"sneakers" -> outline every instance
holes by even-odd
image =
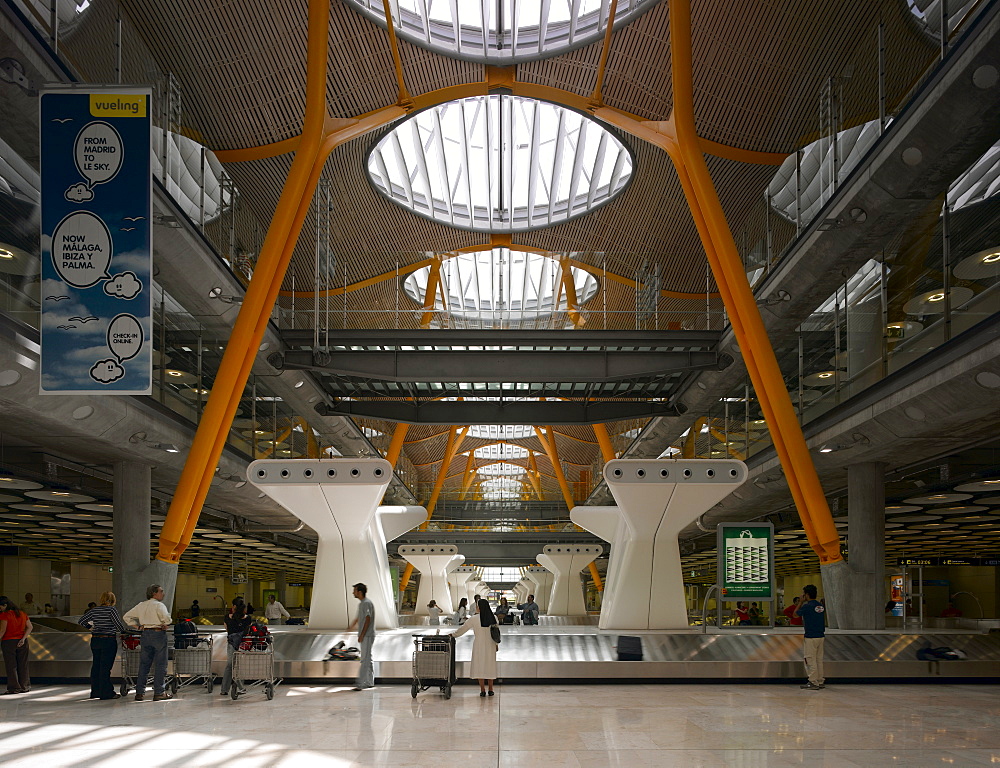
[[[168,693],[169,692],[165,692],[161,694],[154,695],[153,701],[160,701],[169,700],[173,698],[172,694]]]
[[[800,685],[800,689],[811,690],[820,690],[825,688],[825,684],[821,684],[817,685],[810,682]]]

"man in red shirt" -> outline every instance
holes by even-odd
[[[789,626],[803,626],[803,619],[795,613],[801,598],[795,596],[792,603],[784,609],[783,614],[785,616],[789,619]]]
[[[33,628],[26,614],[6,597],[0,597],[0,646],[4,660],[7,683],[7,691],[2,695],[24,693],[30,691],[30,680],[28,672],[28,650],[27,639]]]

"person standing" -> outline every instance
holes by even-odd
[[[90,645],[92,653],[91,682],[90,699],[108,700],[121,698],[120,694],[115,692],[111,679],[111,671],[118,649],[117,635],[129,631],[116,610],[116,597],[113,592],[105,591],[99,598],[99,605],[89,609],[79,620],[79,624],[91,630],[91,641]]]
[[[169,612],[162,602],[166,593],[160,585],[153,584],[146,589],[147,600],[138,604],[122,617],[125,624],[137,627],[141,630],[140,646],[141,652],[136,685],[135,701],[143,701],[148,676],[151,666],[154,672],[153,701],[168,700],[173,696],[164,689],[167,665],[167,627],[172,623]]]
[[[27,616],[39,614],[41,612],[38,606],[35,604],[32,593],[26,593],[24,601],[19,608]]]
[[[432,599],[427,606],[430,625],[440,625],[440,617],[444,611],[437,605],[436,601]]]
[[[358,640],[361,658],[361,662],[354,690],[359,691],[374,688],[375,680],[372,656],[372,652],[375,635],[375,616],[374,605],[367,597],[367,586],[363,583],[358,583],[353,586],[353,596],[359,600],[357,616],[348,627],[349,632],[358,626]]]
[[[290,618],[290,615],[283,605],[276,599],[276,595],[272,594],[268,596],[268,601],[265,605],[264,616],[267,620],[268,624],[272,624],[279,625],[283,624],[283,618]]]
[[[0,695],[26,693],[30,691],[30,679],[28,670],[29,652],[27,639],[33,630],[32,624],[26,613],[3,595],[0,599],[0,648],[4,660],[7,683],[7,690]]]
[[[244,601],[235,602],[231,613],[223,617],[227,635],[227,662],[224,672],[220,692],[224,696],[230,695],[232,681],[233,659],[235,652],[239,649],[243,639],[252,621],[252,617],[247,614]]]
[[[468,598],[462,597],[452,618],[454,625],[462,625],[466,620],[468,616]]]
[[[192,604],[190,608],[190,614],[192,619],[200,616],[200,611],[201,609],[198,600],[193,600]]]
[[[783,615],[787,617],[789,622],[789,626],[802,626],[803,622],[801,617],[797,616],[795,612],[799,606],[800,598],[795,596],[792,603],[783,610]]]
[[[817,599],[817,589],[815,585],[810,584],[805,586],[795,614],[801,618],[804,626],[803,655],[808,681],[799,688],[810,690],[819,690],[825,688],[825,678],[823,674],[823,660],[825,629],[825,608]]]
[[[538,604],[535,602],[534,595],[527,595],[527,602],[517,605],[517,608],[522,611],[522,622],[526,625],[537,625],[540,611]]]
[[[738,626],[748,626],[751,624],[749,612],[744,602],[736,602],[736,615]]]
[[[479,682],[481,697],[494,695],[493,685],[497,675],[496,653],[498,647],[491,634],[491,626],[496,625],[497,621],[486,599],[480,599],[478,615],[471,615],[460,629],[453,634],[456,638],[472,630],[474,635],[472,658],[470,669],[470,676]]]

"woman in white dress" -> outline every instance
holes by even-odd
[[[443,612],[441,608],[437,605],[435,600],[431,600],[428,604],[427,609],[428,607],[429,623],[431,625],[440,625],[440,617]]]
[[[498,623],[487,601],[481,598],[478,603],[478,614],[471,615],[459,630],[454,633],[456,637],[461,636],[472,629],[474,636],[470,676],[478,680],[480,687],[480,696],[494,696],[493,684],[497,676],[497,668],[496,655],[498,646],[492,639],[490,627]]]

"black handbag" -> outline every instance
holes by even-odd
[[[499,627],[496,623],[490,626],[490,632],[492,640],[498,645],[501,643],[501,635]]]

